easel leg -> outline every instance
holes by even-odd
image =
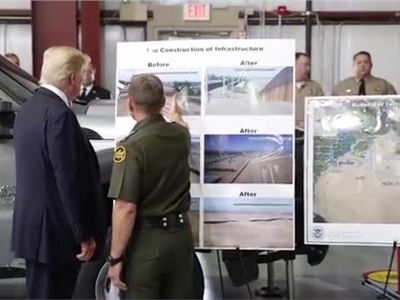
[[[218,267],[219,273],[220,284],[222,300],[223,299],[225,298],[225,292],[223,279],[221,263],[221,259],[220,250],[216,250],[217,256]]]
[[[397,293],[400,294],[400,246],[398,246],[396,247],[397,261]]]
[[[267,264],[267,268],[268,284],[266,287],[263,287],[256,291],[256,295],[260,297],[269,298],[278,298],[282,297],[282,293],[281,293],[279,288],[274,285],[275,280],[274,271],[274,262],[271,262]]]
[[[285,261],[286,265],[286,272],[287,290],[287,298],[289,299],[293,299],[295,298],[294,291],[295,291],[294,287],[295,283],[294,276],[294,261],[292,260],[287,260]]]
[[[240,259],[242,270],[244,277],[247,278],[247,274],[243,259],[242,254],[242,252],[241,252],[239,247],[236,248],[238,249],[236,249]],[[249,283],[246,283],[246,285],[248,292],[249,298],[252,299],[252,294]]]
[[[274,267],[273,262],[267,264],[268,279],[268,288],[271,290],[273,290],[274,286],[274,275],[275,277],[274,271]]]
[[[392,252],[389,265],[387,276],[385,282],[383,293],[382,297],[383,296],[385,299],[387,291],[388,287],[389,280],[393,264],[393,263],[397,248],[397,241],[394,241],[393,244],[392,248]]]

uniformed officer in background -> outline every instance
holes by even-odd
[[[305,108],[305,97],[318,96],[323,96],[324,94],[321,85],[317,82],[310,79],[311,67],[311,61],[309,55],[298,51],[295,55],[296,63],[296,88],[295,109],[296,123],[296,127],[300,128],[304,128]]]
[[[334,96],[347,95],[392,95],[397,94],[392,84],[387,81],[387,80],[373,76],[371,74],[371,70],[373,65],[370,53],[365,51],[360,51],[353,56],[354,76],[343,80],[338,83],[334,88],[332,93]]]
[[[91,101],[99,99],[111,99],[111,95],[110,91],[96,84],[95,80],[96,70],[89,55],[85,54],[85,58],[86,62],[83,68],[82,84],[79,95],[77,98],[81,104],[86,104]]]
[[[192,276],[194,249],[192,234],[187,215],[190,204],[190,171],[189,167],[190,135],[188,129],[177,123],[183,123],[179,113],[175,111],[171,118],[175,123],[166,122],[160,113],[165,103],[164,93],[162,83],[155,75],[141,74],[133,77],[130,83],[128,93],[130,114],[137,122],[129,136],[115,149],[114,163],[109,193],[109,197],[116,200],[113,208],[112,243],[110,256],[108,260],[110,264],[109,277],[114,285],[124,292],[121,296],[128,298],[142,299],[179,298],[192,298]]]

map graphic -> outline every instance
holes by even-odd
[[[400,199],[400,99],[384,97],[380,98],[354,99],[348,97],[340,99],[329,99],[309,102],[310,117],[308,124],[308,130],[313,133],[309,138],[309,150],[308,163],[312,165],[313,210],[314,222],[320,222],[333,223],[382,224],[395,224],[400,223],[400,210],[398,206]]]

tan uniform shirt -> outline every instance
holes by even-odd
[[[305,114],[305,99],[306,97],[317,96],[321,96],[325,95],[320,84],[315,81],[311,80],[310,80],[300,83],[296,83],[296,94],[295,111],[296,123],[302,123],[304,122]]]
[[[364,78],[365,84],[366,95],[390,95],[397,94],[395,89],[394,89],[393,85],[384,79],[372,76],[367,76],[369,77]],[[332,95],[337,96],[354,95],[358,95],[360,83],[355,77],[351,77],[341,81],[334,87]]]

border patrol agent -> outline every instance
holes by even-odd
[[[114,285],[124,292],[121,296],[128,298],[152,299],[169,298],[177,299],[192,298],[192,275],[194,250],[193,239],[187,215],[190,205],[190,172],[188,160],[190,148],[190,135],[188,129],[177,123],[167,123],[159,112],[165,103],[163,87],[161,82],[155,75],[144,74],[133,76],[129,88],[129,109],[132,116],[137,122],[131,133],[115,150],[113,169],[109,193],[109,197],[116,199],[113,211],[113,220],[111,253],[108,260],[110,264],[109,277]],[[174,120],[181,121],[180,114],[175,114]]]
[[[297,52],[295,56],[296,60],[296,89],[295,108],[296,126],[304,129],[305,107],[305,98],[315,96],[323,96],[324,94],[321,85],[317,82],[310,79],[311,64],[309,55],[301,52]]]
[[[370,53],[365,51],[360,51],[353,56],[353,64],[354,68],[355,76],[343,80],[338,83],[334,88],[332,93],[334,96],[357,95],[393,95],[397,94],[396,91],[391,83],[384,79],[376,77],[371,75],[371,70],[373,65]]]

